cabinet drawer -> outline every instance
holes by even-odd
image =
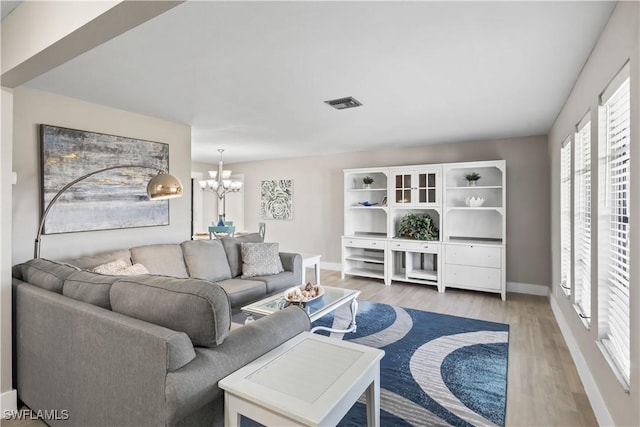
[[[364,239],[354,238],[343,238],[342,240],[343,246],[348,247],[353,247],[375,249],[381,249],[381,250],[385,249],[385,241],[383,240]]]
[[[433,253],[439,253],[440,248],[440,244],[436,242],[424,241],[390,241],[390,250],[415,251]]]
[[[446,286],[456,287],[456,285],[466,288],[477,288],[497,290],[501,290],[501,269],[481,267],[473,267],[447,264],[445,267],[445,278]]]
[[[445,263],[469,266],[499,268],[502,266],[501,257],[502,248],[496,247],[491,247],[471,245],[446,245]]]

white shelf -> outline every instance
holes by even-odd
[[[375,209],[387,211],[387,206],[366,206],[358,205],[354,205],[349,207],[351,209],[356,209],[371,210],[375,210]]]
[[[501,189],[504,187],[500,186],[454,186],[452,187],[448,187],[445,189],[450,190],[468,190],[487,189]]]
[[[437,271],[433,270],[425,270],[415,269],[417,270],[413,270],[406,273],[407,278],[416,279],[428,280],[433,281],[437,281],[437,277],[438,275]]]
[[[354,269],[344,270],[344,274],[367,277],[375,278],[384,279],[384,274],[382,271],[371,269],[362,268],[358,268]]]
[[[446,242],[451,244],[472,245],[500,246],[504,244],[501,239],[484,239],[462,238],[450,237]]]
[[[494,210],[502,214],[503,212],[503,208],[501,207],[484,207],[486,206],[478,207],[456,206],[450,206],[445,208],[448,211],[453,210],[474,211],[489,211]]]
[[[354,188],[347,190],[350,192],[360,192],[379,191],[387,191],[387,188],[371,188],[367,189],[361,188],[355,189]]]
[[[384,264],[384,254],[383,256],[361,255],[350,255],[345,257],[346,260],[355,261],[359,261],[373,263]]]

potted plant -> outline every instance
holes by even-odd
[[[477,181],[481,178],[481,175],[476,172],[471,172],[473,173],[466,174],[465,177],[468,183],[468,186],[475,186]]]
[[[371,188],[371,185],[374,181],[373,177],[367,176],[363,178],[363,186],[366,190],[367,189]]]
[[[419,240],[438,240],[439,235],[439,231],[428,214],[424,214],[408,213],[401,219],[396,238],[405,238]]]

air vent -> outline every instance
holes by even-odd
[[[336,109],[340,110],[357,107],[363,105],[353,97],[346,97],[338,99],[330,100],[324,102]]]

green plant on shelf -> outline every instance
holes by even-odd
[[[417,240],[438,240],[439,235],[439,231],[428,214],[424,214],[408,213],[401,219],[397,235],[398,238],[405,238]]]
[[[367,185],[373,184],[374,180],[372,177],[368,176],[367,176],[363,178],[363,183]]]
[[[481,177],[481,175],[476,172],[473,172],[465,175],[465,179],[470,182],[474,182],[479,180]]]

